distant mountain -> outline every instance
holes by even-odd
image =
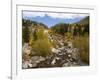
[[[81,24],[86,25],[84,24],[89,24],[89,16],[86,17],[78,22],[77,23],[77,24]]]
[[[51,27],[51,29],[60,34],[64,35],[64,33],[68,31],[68,26],[69,28],[70,24],[64,23],[61,23],[57,24]]]
[[[49,28],[53,25],[59,24],[60,22],[67,23],[73,23],[78,22],[82,19],[84,18],[81,17],[69,18],[68,19],[66,15],[63,19],[62,15],[64,14],[59,15],[61,16],[61,18],[59,17],[55,17],[57,16],[51,17],[50,15],[46,14],[42,17],[40,16],[33,17],[35,16],[31,17],[33,16],[29,17],[26,18],[24,16],[23,19],[27,19],[33,21],[39,22],[44,24],[48,26]]]
[[[23,19],[22,20],[22,25],[23,27],[28,26],[29,28],[32,24],[37,26],[38,25],[42,26],[46,29],[48,29],[48,25],[47,27],[45,24],[34,21]]]
[[[55,25],[51,27],[51,29],[60,34],[64,35],[66,32],[71,31],[73,30],[71,30],[74,25],[74,24],[78,26],[79,30],[80,29],[83,27],[80,25],[84,25],[84,29],[85,27],[84,32],[89,32],[89,17],[90,16],[86,17],[81,20],[80,21],[73,24],[61,23]],[[78,30],[77,29],[77,31],[78,31]]]

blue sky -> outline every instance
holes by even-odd
[[[27,19],[39,22],[43,23],[49,27],[50,27],[56,24],[61,23],[72,23],[77,22],[86,17],[87,16],[89,15],[87,14],[79,14],[65,13],[54,13],[40,12],[32,12],[28,11],[30,12],[26,11],[23,11],[23,18],[26,19]]]

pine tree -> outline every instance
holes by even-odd
[[[28,43],[29,41],[29,30],[28,26],[25,26],[22,31],[22,36],[24,44],[25,42]]]

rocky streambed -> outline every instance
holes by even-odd
[[[63,67],[78,66],[84,66],[88,65],[84,63],[80,60],[80,57],[78,49],[73,47],[73,44],[70,42],[69,41],[67,46],[65,46],[58,48],[52,48],[52,53],[54,53],[50,55],[45,57],[39,56],[35,56],[37,55],[30,57],[29,57],[25,59],[23,59],[22,64],[22,68],[24,69],[39,68],[43,68],[58,67]],[[25,51],[29,52],[29,48],[25,47],[26,48],[28,49],[23,49],[25,50],[23,51],[27,50]],[[26,56],[28,56],[27,53]]]

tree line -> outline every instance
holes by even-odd
[[[61,23],[59,24],[58,24],[54,26],[52,26],[52,30],[53,30],[57,33],[63,35],[68,32],[69,32],[74,36],[81,35],[79,36],[84,36],[86,34],[90,35],[89,34],[89,24],[71,24]]]

